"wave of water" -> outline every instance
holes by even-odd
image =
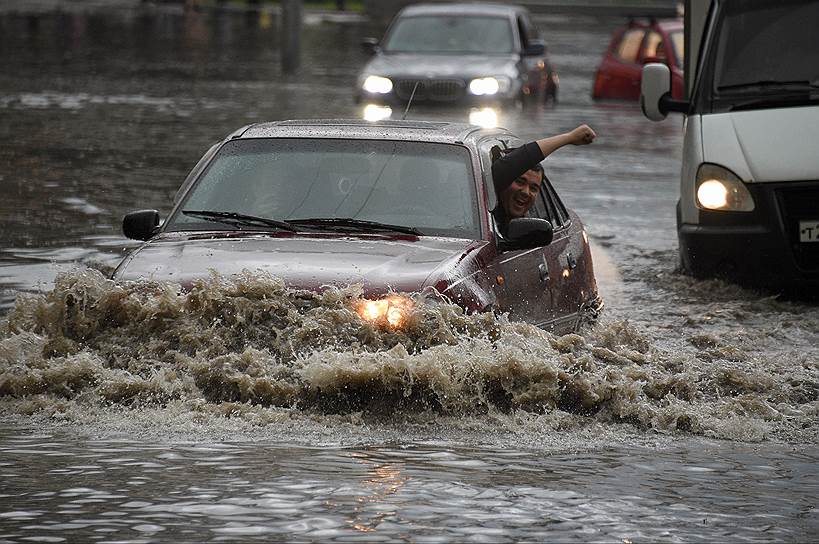
[[[119,285],[91,269],[60,274],[51,292],[21,296],[0,326],[0,415],[42,417],[83,423],[114,411],[139,417],[149,412],[207,422],[229,419],[260,427],[303,417],[329,421],[342,416],[353,422],[401,420],[413,425],[439,419],[471,426],[483,423],[516,425],[525,420],[536,428],[557,431],[625,427],[638,432],[691,434],[734,440],[815,440],[819,426],[819,363],[808,358],[770,359],[712,335],[694,332],[686,339],[690,351],[663,350],[628,321],[605,321],[579,334],[555,336],[534,327],[489,314],[466,316],[455,306],[429,302],[419,297],[402,331],[363,321],[355,311],[362,289],[329,287],[320,293],[294,290],[270,275],[248,273],[231,279],[214,275],[184,291],[174,284],[144,281]]]

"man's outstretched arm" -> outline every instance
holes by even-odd
[[[569,132],[540,139],[517,148],[493,162],[492,171],[496,192],[501,192],[511,185],[514,180],[543,160],[556,150],[566,145],[586,145],[592,143],[596,136],[595,132],[591,128],[584,124]]]

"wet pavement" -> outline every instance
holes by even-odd
[[[130,330],[111,332],[90,312],[76,323],[62,304],[80,293],[93,306],[106,298],[109,288],[86,268],[108,272],[134,243],[120,235],[121,216],[134,209],[155,208],[166,216],[176,189],[208,145],[249,122],[290,118],[361,117],[361,108],[352,102],[352,84],[366,57],[357,45],[362,36],[380,36],[382,29],[357,17],[307,13],[301,69],[291,76],[281,71],[276,12],[192,11],[152,6],[74,12],[0,13],[0,312],[14,319],[0,331],[0,496],[0,541],[105,541],[302,540],[623,541],[804,541],[816,534],[819,361],[819,308],[785,301],[715,281],[697,281],[678,274],[674,220],[682,120],[649,123],[635,104],[591,101],[591,77],[618,18],[563,15],[537,18],[562,82],[557,106],[501,112],[500,123],[528,139],[590,123],[600,137],[591,147],[562,149],[547,161],[547,172],[565,202],[582,216],[593,242],[595,266],[606,308],[600,328],[563,343],[504,322],[498,326],[509,344],[502,359],[476,335],[418,356],[392,351],[382,355],[404,372],[387,378],[353,345],[314,354],[283,370],[264,352],[231,352],[221,330],[194,328],[203,355],[176,353],[161,335],[149,336],[151,312],[183,302],[131,293]],[[382,403],[377,410],[339,410],[320,404],[303,408],[315,383],[353,396],[363,382]],[[543,405],[498,403],[473,383],[488,385],[499,371],[514,375],[521,399],[534,395]],[[86,350],[59,345],[53,332],[79,323],[95,333]],[[283,389],[251,403],[238,402],[231,391],[266,383],[271,375]],[[420,410],[397,400],[411,388],[436,398],[437,408]],[[466,112],[418,108],[409,118],[463,120]],[[567,406],[547,391],[556,383],[575,392],[585,409]],[[14,301],[19,293],[49,293],[59,272],[74,270],[49,298]],[[437,368],[470,379],[441,389]],[[312,332],[327,338],[337,333],[319,318]],[[221,301],[225,286],[211,286],[203,293]]]

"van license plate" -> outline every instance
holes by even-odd
[[[819,242],[819,221],[799,221],[800,237],[800,242]]]

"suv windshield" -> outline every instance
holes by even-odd
[[[383,45],[383,51],[390,53],[457,53],[502,54],[511,53],[514,49],[512,24],[508,18],[484,16],[437,16],[414,16],[400,18],[391,29]]]
[[[431,235],[474,239],[479,237],[475,185],[468,151],[462,146],[434,143],[362,140],[302,139],[250,139],[230,141],[224,144],[208,167],[183,200],[178,212],[169,219],[167,231],[254,228],[260,230],[291,227],[289,223],[277,226],[276,222],[293,221],[293,225],[316,230],[400,231]]]
[[[819,79],[819,49],[815,30],[819,27],[819,3],[814,0],[745,0],[741,2],[727,2],[723,4],[712,60],[714,74],[711,92],[717,109],[729,109],[733,106],[748,102],[749,97],[766,98],[765,104],[778,97],[786,98],[798,93],[805,99],[810,99],[809,94]]]

